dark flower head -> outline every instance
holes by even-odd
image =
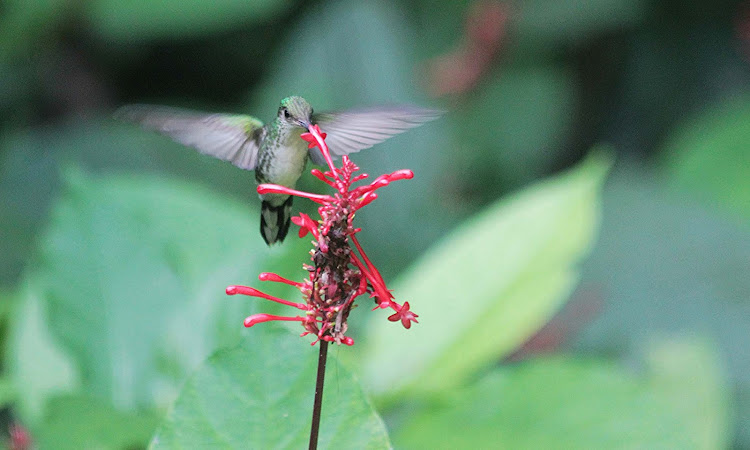
[[[340,168],[334,165],[325,141],[326,136],[317,125],[312,125],[301,137],[312,147],[319,146],[330,170],[324,172],[315,168],[310,173],[337,191],[332,196],[309,193],[271,184],[262,184],[257,187],[260,194],[276,193],[303,197],[320,204],[318,211],[321,219],[315,220],[302,212],[291,220],[300,227],[299,237],[311,234],[314,240],[311,255],[312,264],[304,266],[309,275],[302,283],[289,280],[273,273],[263,273],[258,277],[262,281],[280,282],[297,287],[303,295],[304,303],[296,303],[268,295],[251,287],[241,286],[229,286],[226,291],[229,295],[240,294],[263,298],[297,308],[304,313],[297,316],[277,316],[266,314],[256,314],[245,319],[245,327],[268,321],[299,321],[305,330],[303,335],[314,334],[317,338],[313,343],[322,340],[352,345],[354,340],[345,335],[347,328],[347,319],[357,297],[367,294],[375,300],[376,308],[390,308],[396,312],[387,319],[400,322],[408,329],[418,316],[410,311],[408,301],[401,306],[395,301],[378,270],[367,256],[355,236],[361,230],[352,226],[356,211],[377,199],[376,190],[396,180],[413,178],[411,170],[402,170],[380,176],[368,184],[356,187],[352,185],[367,178],[366,174],[354,175],[360,170],[347,156],[343,156]]]

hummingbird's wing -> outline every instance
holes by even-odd
[[[171,107],[147,105],[126,105],[115,112],[115,118],[141,125],[145,129],[155,131],[168,136],[178,143],[195,148],[200,152],[230,162],[240,168],[250,170],[255,169],[260,142],[263,131],[263,123],[251,116],[239,115],[206,113]]]
[[[311,118],[312,122],[319,125],[322,132],[327,133],[326,142],[333,158],[339,157],[368,148],[393,136],[441,116],[443,111],[428,109],[406,105],[396,105],[329,113],[314,114]],[[310,150],[310,157],[315,164],[324,165],[325,161],[319,149],[315,148]]]

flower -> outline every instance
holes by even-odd
[[[314,334],[316,338],[313,345],[320,340],[352,345],[353,339],[345,335],[347,328],[347,319],[357,297],[368,293],[375,301],[376,305],[374,309],[389,308],[396,312],[387,319],[391,321],[400,321],[407,330],[418,316],[410,310],[409,303],[398,304],[387,287],[380,273],[364,251],[356,236],[361,229],[353,227],[353,221],[356,211],[377,199],[377,190],[396,180],[411,179],[414,173],[409,170],[401,170],[380,176],[368,184],[355,187],[354,184],[369,177],[365,174],[355,175],[360,170],[347,156],[343,156],[341,167],[335,167],[325,140],[326,134],[321,132],[318,125],[313,125],[300,137],[309,143],[309,148],[319,147],[329,167],[328,171],[313,169],[311,174],[337,191],[332,196],[304,192],[273,184],[262,184],[257,187],[260,194],[274,193],[304,197],[319,204],[320,220],[315,220],[302,212],[291,220],[300,227],[299,236],[304,237],[310,233],[314,239],[310,265],[304,265],[309,274],[303,282],[296,282],[272,273],[260,273],[259,280],[277,282],[294,286],[300,290],[305,303],[296,303],[266,294],[254,288],[243,286],[230,286],[225,290],[228,295],[240,294],[262,298],[296,308],[304,313],[296,316],[278,316],[267,314],[257,314],[247,317],[244,323],[246,327],[269,321],[299,321],[305,330],[301,335]]]

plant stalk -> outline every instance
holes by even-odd
[[[318,437],[321,414],[326,363],[327,359],[328,341],[322,340],[319,343],[319,352],[317,376],[311,428],[309,446],[310,450],[317,450]]]

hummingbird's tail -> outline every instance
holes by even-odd
[[[291,217],[291,209],[293,200],[293,196],[288,196],[286,200],[281,205],[275,206],[266,200],[262,200],[261,211],[260,231],[264,240],[269,246],[277,242],[282,242],[286,236],[290,227]]]

